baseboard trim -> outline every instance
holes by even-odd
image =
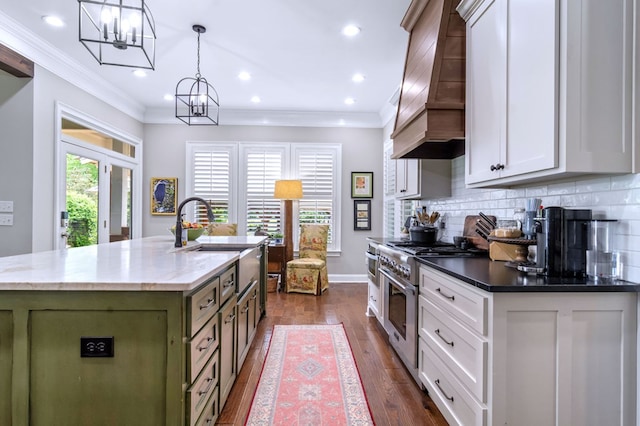
[[[329,274],[328,278],[330,283],[334,284],[343,283],[347,284],[354,283],[367,283],[367,274]]]

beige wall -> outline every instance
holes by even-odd
[[[59,216],[59,212],[55,212],[55,144],[56,140],[55,129],[55,108],[56,102],[61,102],[91,117],[96,121],[103,123],[139,138],[143,138],[143,127],[141,123],[111,106],[37,65],[36,65],[34,81],[34,89],[33,154],[33,207],[34,215],[32,223],[33,234],[32,248],[34,252],[53,249],[54,245],[53,236],[54,224]]]
[[[23,78],[17,78],[0,71],[0,201],[14,201],[13,226],[0,226],[0,256],[27,253],[31,251],[32,232],[32,200],[31,193],[33,185],[33,98],[34,86],[31,79]]]
[[[149,124],[144,127],[144,183],[145,197],[143,205],[143,236],[167,234],[176,217],[151,216],[149,208],[150,195],[149,190],[150,177],[157,176],[178,177],[179,189],[178,196],[179,200],[185,199],[185,142],[190,141],[253,142],[305,142],[342,143],[342,216],[341,224],[342,232],[342,255],[328,259],[329,275],[356,274],[365,275],[364,254],[367,236],[380,235],[382,227],[382,140],[382,129],[320,128],[254,126],[187,126],[183,124],[169,125]],[[372,231],[353,231],[353,200],[351,199],[350,182],[352,171],[374,171],[374,197],[372,205]]]

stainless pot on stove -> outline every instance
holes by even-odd
[[[438,239],[438,229],[436,226],[414,225],[409,228],[410,240],[413,242],[422,244],[431,245],[436,243]]]

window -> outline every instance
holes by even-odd
[[[191,171],[191,185],[188,185],[187,196],[197,196],[209,201],[217,222],[225,223],[234,222],[231,202],[232,186],[233,182],[231,178],[233,171],[232,158],[235,154],[235,147],[228,145],[192,144],[187,146],[187,159],[191,161],[187,169]],[[205,207],[200,203],[195,203],[195,213],[189,216],[199,222],[206,222],[207,216]],[[186,182],[189,183],[189,176]]]
[[[395,182],[396,170],[395,171],[396,161],[391,159],[393,148],[392,142],[388,141],[384,147],[383,175],[384,185],[383,216],[383,237],[394,237],[396,228],[395,225],[395,192],[396,186]]]
[[[252,234],[259,228],[270,233],[274,233],[282,229],[281,221],[280,200],[273,198],[274,188],[274,182],[283,178],[286,159],[286,146],[260,145],[242,145],[241,150],[242,164],[244,168],[240,174],[241,188],[246,188],[246,192],[239,193],[239,203],[245,206],[244,218],[245,222],[239,225],[246,230],[248,234]]]
[[[334,247],[333,235],[336,225],[336,215],[338,203],[337,193],[338,183],[338,171],[341,170],[338,157],[339,151],[335,146],[323,148],[315,147],[311,148],[306,145],[295,145],[294,150],[295,176],[302,180],[303,186],[303,199],[298,202],[298,214],[299,224],[308,223],[330,224],[328,240],[328,247]]]
[[[293,239],[297,250],[299,223],[325,223],[330,225],[328,251],[340,251],[340,220],[339,215],[341,155],[340,144],[278,143],[232,143],[220,144],[187,142],[187,170],[192,172],[187,175],[187,196],[198,196],[210,201],[216,215],[216,222],[237,222],[239,235],[253,235],[258,226],[270,233],[282,230],[282,201],[273,198],[274,182],[280,179],[302,179],[304,198],[294,203]],[[195,220],[202,221],[207,218],[203,207],[197,207]]]

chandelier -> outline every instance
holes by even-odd
[[[78,0],[79,8],[79,40],[89,51],[94,58],[102,65],[110,65],[148,69],[155,69],[155,44],[156,36],[154,19],[144,0],[106,0],[102,1],[88,0]]]
[[[200,73],[200,35],[207,31],[204,26],[195,24],[191,27],[197,34],[197,71],[194,78],[190,77],[186,77],[180,80],[176,86],[175,103],[175,114],[178,119],[189,125],[218,125],[219,119],[219,100],[217,92]]]

